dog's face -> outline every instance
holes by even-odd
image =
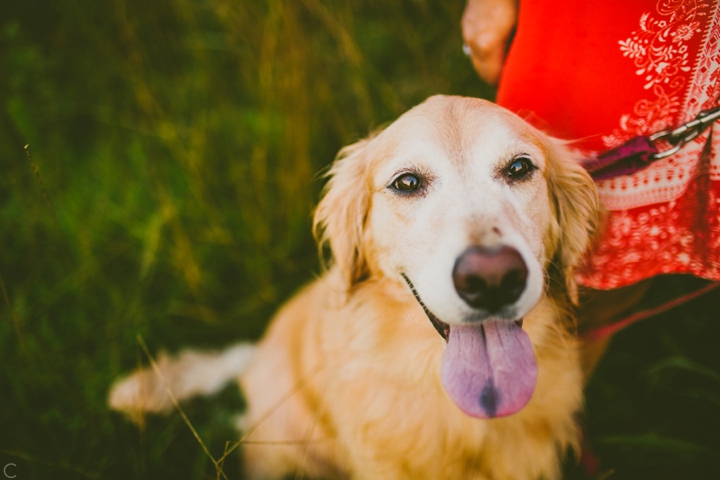
[[[545,233],[549,231],[552,214],[544,173],[548,167],[544,149],[538,138],[512,116],[496,108],[481,108],[434,99],[389,127],[377,140],[380,148],[387,148],[387,157],[373,162],[369,174],[373,194],[367,227],[375,265],[386,276],[406,275],[429,310],[449,326],[486,320],[491,317],[507,320],[519,320],[538,302],[543,290],[543,268],[546,262]]]
[[[455,402],[469,415],[484,417],[505,416],[522,408],[533,394],[537,371],[530,341],[522,329],[522,319],[538,302],[547,288],[549,262],[567,285],[572,285],[571,270],[586,247],[597,221],[598,203],[592,179],[570,157],[566,149],[508,111],[482,100],[453,97],[433,97],[405,114],[376,137],[351,147],[350,154],[335,163],[328,189],[315,218],[324,232],[340,269],[350,285],[372,275],[393,278],[406,282],[439,334],[448,341],[442,368],[444,385]]]

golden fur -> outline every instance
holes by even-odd
[[[549,138],[509,112],[482,100],[436,96],[411,111],[382,133],[343,150],[330,172],[330,179],[314,218],[320,244],[328,246],[333,258],[327,271],[293,298],[277,314],[240,379],[249,407],[239,427],[248,433],[243,450],[249,478],[280,478],[291,471],[302,471],[308,477],[370,479],[516,479],[558,478],[561,458],[569,447],[577,447],[578,433],[573,417],[582,407],[582,378],[571,312],[576,295],[572,272],[591,240],[598,221],[599,204],[593,182],[559,141]],[[455,405],[443,388],[439,370],[445,344],[398,273],[422,269],[434,261],[427,255],[450,235],[460,244],[496,242],[514,235],[541,268],[539,298],[527,307],[523,327],[531,339],[539,371],[537,387],[529,404],[515,415],[489,420],[470,418]],[[534,156],[540,166],[537,178],[519,187],[495,186],[499,180],[484,174],[482,191],[498,190],[485,200],[477,202],[461,188],[465,179],[491,172],[499,158],[520,148]],[[415,162],[421,156],[424,167],[448,174],[436,181],[436,190],[412,204],[385,193],[383,181],[395,168],[392,162]],[[137,393],[144,383],[137,374],[114,388],[110,404],[119,409],[145,408]],[[423,298],[441,287],[418,284]],[[407,152],[407,146],[425,142],[422,151]],[[510,194],[512,206],[497,199]],[[434,279],[433,272],[416,276]]]
[[[250,404],[246,422],[250,426],[285,392],[300,389],[259,426],[249,438],[264,441],[311,438],[306,444],[283,448],[284,463],[278,463],[278,447],[248,445],[245,449],[252,473],[260,477],[303,466],[312,475],[331,475],[341,471],[354,478],[381,479],[495,478],[500,479],[557,478],[558,457],[578,440],[573,415],[582,406],[581,379],[576,341],[570,333],[572,320],[567,310],[568,294],[574,295],[572,269],[580,260],[596,226],[599,208],[594,186],[586,172],[576,164],[561,144],[526,126],[547,154],[546,178],[552,215],[544,241],[548,259],[546,267],[553,276],[548,294],[525,318],[525,327],[532,340],[540,372],[537,389],[529,405],[516,415],[491,421],[467,418],[450,400],[441,385],[439,371],[444,344],[401,279],[387,277],[380,266],[374,265],[372,233],[365,228],[372,200],[367,178],[373,160],[363,154],[373,139],[363,141],[344,150],[331,171],[329,183],[314,220],[322,242],[329,244],[335,263],[330,271],[295,297],[275,318],[249,371],[241,379]],[[472,102],[470,108],[494,108],[483,102],[434,97],[439,112],[454,102]]]

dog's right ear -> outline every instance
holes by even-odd
[[[368,138],[346,147],[341,150],[327,175],[329,179],[325,187],[323,195],[314,215],[313,230],[323,259],[323,246],[328,245],[331,252],[333,261],[339,268],[348,288],[369,275],[367,258],[363,249],[363,235],[370,206],[371,192],[367,173],[368,163],[366,149],[372,139]]]
[[[597,190],[592,178],[579,162],[579,157],[568,149],[566,142],[544,136],[545,150],[549,160],[547,178],[550,196],[555,212],[551,228],[554,254],[553,261],[561,274],[572,303],[577,303],[577,287],[574,277],[575,270],[582,262],[583,255],[590,246],[599,228],[601,208]]]

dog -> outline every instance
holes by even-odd
[[[258,345],[242,344],[220,353],[183,352],[178,358],[159,357],[159,376],[147,369],[118,382],[110,393],[110,406],[127,412],[171,410],[172,403],[162,383],[167,383],[177,399],[216,391],[227,379],[238,378],[249,406],[238,425],[244,433],[243,454],[248,478],[280,478],[295,471],[314,478],[392,479],[557,479],[564,454],[579,444],[575,415],[581,410],[583,384],[573,312],[577,291],[573,275],[599,226],[600,206],[594,183],[564,143],[546,135],[509,111],[480,99],[436,95],[406,113],[381,132],[342,150],[329,172],[329,180],[313,220],[321,251],[330,251],[330,262],[322,274],[281,308]]]

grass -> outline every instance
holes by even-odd
[[[0,366],[0,466],[14,462],[16,478],[216,478],[214,467],[179,414],[149,419],[141,430],[106,408],[106,394],[113,379],[148,361],[135,337],[141,335],[152,353],[188,346],[215,347],[260,336],[273,311],[318,270],[317,252],[310,233],[310,213],[322,186],[317,176],[331,161],[338,149],[384,124],[433,93],[449,93],[491,98],[494,92],[478,80],[460,49],[461,1],[249,1],[207,0],[178,2],[104,1],[5,2],[0,8],[0,246]],[[716,294],[621,333],[588,389],[586,430],[605,471],[613,470],[612,478],[707,478],[704,471],[720,464],[720,408],[719,301]],[[244,402],[235,388],[227,388],[213,399],[195,399],[183,408],[215,459],[237,435],[229,424]],[[649,304],[689,287],[685,280],[667,279],[652,288]],[[224,463],[228,478],[239,478],[238,456],[232,454]],[[581,478],[570,464],[567,476]]]

